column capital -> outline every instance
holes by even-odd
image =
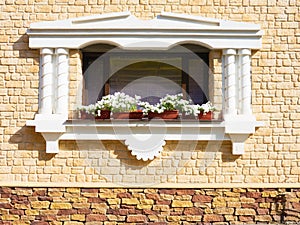
[[[55,48],[55,53],[59,55],[68,55],[69,53],[69,49],[63,48],[57,48],[56,50]]]
[[[239,55],[251,55],[251,49],[239,49],[238,52]]]
[[[238,52],[234,49],[223,49],[223,55],[236,55],[237,53]]]
[[[54,52],[54,50],[50,48],[44,48],[40,49],[40,54],[43,55],[52,55]]]

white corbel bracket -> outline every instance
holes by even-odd
[[[245,142],[249,136],[249,134],[229,134],[230,138],[231,138],[232,146],[232,154],[235,155],[240,155],[244,154],[244,150]]]
[[[62,134],[63,133],[55,133],[43,132],[41,133],[44,138],[46,142],[46,153],[50,153],[54,154],[59,153],[59,139]]]
[[[228,114],[224,116],[225,124],[225,133],[228,134],[231,140],[232,144],[232,154],[235,155],[240,155],[244,154],[244,150],[245,142],[248,139],[249,135],[255,133],[255,129],[264,125],[263,122],[257,121],[253,115],[232,115]]]
[[[35,120],[30,120],[26,121],[26,125],[29,126],[35,126],[35,131],[42,134],[46,142],[46,153],[58,153],[59,151],[59,140],[61,135],[66,132],[66,128],[65,128],[64,124],[66,120],[64,115],[52,114],[48,115],[46,114],[38,114],[35,116]]]

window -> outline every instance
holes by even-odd
[[[244,144],[250,134],[254,133],[256,128],[264,124],[255,119],[251,109],[251,60],[252,50],[261,49],[263,32],[257,24],[230,21],[164,12],[152,20],[148,21],[140,20],[128,12],[118,12],[109,14],[97,15],[64,20],[33,23],[27,31],[30,48],[40,49],[41,59],[40,69],[39,110],[34,119],[26,122],[27,126],[34,126],[36,131],[41,133],[46,141],[46,153],[55,153],[59,151],[59,140],[125,140],[129,150],[137,152],[142,159],[149,159],[150,155],[141,156],[147,148],[153,157],[161,150],[165,140],[206,140],[214,141],[231,140],[233,154],[244,154]],[[104,123],[90,124],[68,121],[70,110],[74,110],[74,104],[73,93],[70,88],[70,75],[74,72],[69,70],[69,58],[71,49],[82,49],[84,66],[84,88],[83,99],[84,104],[95,102],[105,94],[123,90],[137,94],[139,89],[146,93],[144,97],[152,101],[157,101],[157,97],[166,93],[179,92],[188,93],[196,104],[213,98],[219,98],[212,93],[215,89],[210,86],[208,80],[208,49],[222,51],[223,58],[216,64],[223,64],[218,67],[218,88],[222,89],[223,97],[219,99],[222,104],[223,121],[209,124],[199,124],[187,122],[181,124],[179,120],[174,123],[154,124],[141,122],[137,124],[131,123]],[[160,146],[153,148],[151,141],[148,146],[136,144],[135,135],[142,136],[150,126],[153,130],[153,136],[160,138]],[[122,130],[128,127],[133,128],[132,134],[127,132],[117,135],[115,131],[117,125]],[[159,86],[145,85],[144,79],[148,79],[146,84],[156,81]],[[172,81],[172,85],[165,85],[165,81]],[[183,43],[193,43],[189,45],[178,45]],[[166,135],[160,135],[164,128]],[[103,45],[98,43],[105,43],[110,45]],[[186,132],[181,133],[183,127]]]
[[[110,45],[94,45],[83,48],[83,71],[84,77],[83,104],[89,104],[94,103],[104,95],[111,94],[120,91],[132,96],[137,95],[141,96],[143,101],[147,101],[153,104],[158,102],[160,98],[168,94],[174,94],[183,93],[189,96],[195,104],[201,104],[208,101],[208,78],[209,74],[208,63],[208,49],[202,47],[197,45],[184,45],[175,47],[169,50],[161,51],[126,51]]]

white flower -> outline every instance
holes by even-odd
[[[183,109],[183,111],[184,111],[186,115],[190,115],[197,116],[199,113],[199,105],[185,105]]]
[[[203,104],[199,107],[199,110],[205,114],[211,111],[215,111],[215,108],[209,100],[207,103]]]

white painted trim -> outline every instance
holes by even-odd
[[[225,98],[225,114],[229,114],[233,116],[237,115],[237,105],[236,101],[237,89],[238,88],[236,82],[236,52],[238,52],[234,49],[225,49],[227,50],[223,50],[223,54],[225,57],[225,62],[224,69],[225,69],[224,73],[225,77],[224,76],[225,82],[225,93],[226,91]]]
[[[69,82],[69,68],[68,57],[69,53],[68,49],[59,48],[57,49],[56,50],[57,59],[56,66],[57,70],[56,83],[56,91],[57,93],[56,98],[56,102],[55,113],[59,114],[63,114],[66,115],[67,120],[68,110]]]
[[[223,122],[213,122],[185,121],[177,121],[179,122],[155,120],[147,121],[126,121],[116,120],[97,122],[90,120],[72,120],[65,123],[63,119],[59,120],[59,116],[56,119],[38,118],[31,122],[27,120],[27,126],[35,126],[37,132],[41,132],[46,141],[46,153],[58,153],[59,149],[58,141],[61,140],[124,140],[128,148],[134,156],[145,161],[150,160],[159,155],[162,150],[166,140],[184,140],[207,141],[216,141],[231,140],[233,145],[233,154],[244,154],[244,143],[250,134],[255,132],[255,128],[263,125],[255,120],[249,122],[249,118],[238,117],[232,122],[229,118]]]
[[[240,49],[238,53],[240,57],[240,69],[239,78],[241,82],[241,94],[240,92],[241,100],[240,98],[241,104],[241,114],[247,115],[251,115],[252,114],[251,105],[251,60],[250,62],[251,50],[249,49]]]
[[[139,20],[128,12],[122,12],[120,13],[104,14],[65,20],[41,22],[31,24],[27,32],[29,36],[29,44],[30,48],[62,48],[79,49],[91,44],[100,43],[107,43],[119,46],[124,49],[167,49],[179,43],[197,43],[211,49],[246,48],[255,49],[261,48],[262,36],[263,32],[260,30],[260,26],[256,24],[228,21],[203,17],[171,13],[163,13],[152,20]]]
[[[54,89],[53,85],[54,79],[53,80],[54,75],[53,66],[53,49],[44,48],[40,50],[41,56],[41,65],[42,63],[40,75],[41,88],[39,109],[39,113],[42,114],[51,114],[53,113],[52,109],[54,102],[53,100],[54,96]]]

